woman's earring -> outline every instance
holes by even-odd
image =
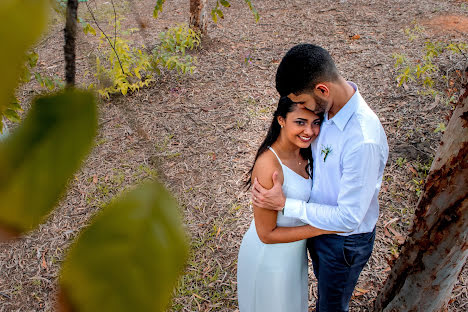
[[[280,125],[281,128],[283,128],[283,125]]]

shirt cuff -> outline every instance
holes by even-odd
[[[286,198],[285,205],[285,207],[283,209],[284,215],[288,217],[290,217],[299,218],[300,214],[301,206],[303,202],[302,200],[294,199],[290,198]]]

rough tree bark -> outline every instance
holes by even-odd
[[[66,86],[70,87],[75,85],[75,78],[76,68],[75,63],[76,55],[75,57],[76,34],[77,8],[78,10],[78,0],[68,0],[67,4],[66,17],[66,25],[64,31],[65,42],[64,46],[65,64],[65,76]]]
[[[206,2],[206,0],[190,0],[190,27],[194,30],[203,34],[206,34],[207,28]]]
[[[468,103],[468,85],[465,94],[460,99],[446,129],[425,184],[424,192],[419,200],[416,212],[412,231],[403,246],[399,257],[395,263],[384,287],[375,302],[374,311],[421,311],[428,312],[445,310],[453,288],[468,256],[468,198]]]

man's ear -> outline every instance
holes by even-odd
[[[330,90],[328,86],[324,83],[320,83],[316,85],[314,89],[314,93],[318,96],[322,97],[328,97],[330,94]]]

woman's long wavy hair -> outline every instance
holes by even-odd
[[[286,96],[280,98],[276,111],[274,112],[272,121],[269,129],[265,138],[263,142],[258,149],[252,166],[250,170],[248,171],[247,176],[245,183],[245,187],[247,188],[251,186],[251,178],[254,166],[259,156],[263,153],[276,141],[279,136],[281,129],[281,127],[278,121],[278,117],[280,116],[286,119],[287,114],[293,111],[296,105],[293,101]],[[306,172],[312,177],[312,165],[313,161],[310,147],[306,148],[301,148],[300,151],[301,156],[309,162],[305,167]],[[322,116],[319,117],[322,119]]]

